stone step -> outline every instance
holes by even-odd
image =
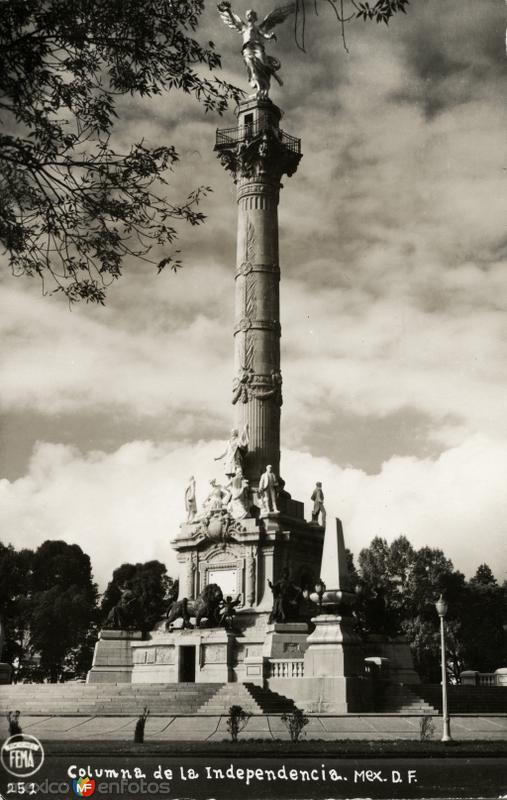
[[[381,712],[396,713],[438,713],[435,708],[417,695],[414,687],[410,687],[400,684],[393,684],[385,687],[377,706],[376,710]]]
[[[199,713],[220,714],[227,714],[231,706],[236,705],[240,706],[246,713],[253,714],[258,714],[262,713],[261,707],[256,703],[245,684],[237,683],[223,684],[213,696],[199,708]]]
[[[254,684],[248,683],[244,685],[248,687],[250,693],[264,713],[280,713],[293,711],[296,707],[293,701],[284,696],[265,688]]]
[[[121,684],[121,689],[108,693],[108,686],[101,685],[98,692],[97,687],[81,684],[72,684],[72,688],[62,692],[58,692],[59,685],[20,685],[0,687],[0,709],[19,710],[22,714],[53,715],[61,714],[72,715],[98,715],[102,714],[139,715],[146,706],[152,713],[165,714],[192,714],[213,696],[221,685],[210,683],[202,684],[187,683],[183,684],[145,684],[141,685]]]

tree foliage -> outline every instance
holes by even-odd
[[[400,12],[405,13],[410,0],[325,0],[324,5],[332,10],[334,16],[339,24],[344,47],[348,52],[345,33],[345,26],[355,20],[372,21],[388,24],[395,15]],[[319,7],[317,0],[296,0],[295,27],[295,37],[296,43],[301,50],[305,51],[305,41],[307,14],[310,8],[318,15]]]
[[[0,614],[3,622],[5,639],[3,651],[0,655],[0,659],[9,663],[17,663],[23,660],[29,639],[30,617],[29,591],[31,563],[33,556],[33,552],[25,549],[17,552],[12,545],[0,544]]]
[[[64,666],[67,658],[67,671],[71,662],[79,666],[90,654],[88,636],[90,629],[96,621],[97,589],[93,582],[90,559],[78,545],[70,545],[62,541],[46,541],[37,549],[32,563],[30,641],[31,647],[39,655],[39,671],[53,682],[59,680],[65,671]]]
[[[0,544],[0,607],[6,631],[6,643],[2,658],[16,666],[16,679],[45,680],[55,681],[65,677],[82,676],[90,667],[94,627],[96,616],[97,590],[93,582],[89,557],[76,545],[69,545],[62,541],[46,541],[34,552],[27,550],[16,551],[13,547]]]
[[[481,565],[472,579],[467,582],[463,574],[454,569],[452,562],[437,548],[423,547],[416,551],[404,536],[396,538],[391,544],[378,536],[359,554],[359,566],[361,591],[358,614],[362,630],[366,633],[381,633],[389,638],[402,634],[407,637],[413,653],[416,667],[424,679],[432,682],[439,680],[440,645],[438,617],[435,608],[435,601],[441,593],[448,603],[448,612],[445,619],[448,673],[457,682],[463,670],[493,671],[505,662],[503,621],[506,597],[505,587],[499,587],[488,565]]]
[[[229,100],[237,101],[242,92],[224,81],[205,75],[221,66],[214,42],[200,43],[194,36],[205,4],[202,0],[0,0],[0,112],[3,118],[0,139],[0,242],[5,246],[14,275],[39,276],[45,291],[61,291],[71,302],[82,300],[104,303],[107,286],[121,275],[128,257],[152,262],[159,269],[180,267],[179,251],[173,248],[181,220],[196,226],[205,219],[198,202],[210,187],[196,187],[182,202],[170,203],[167,197],[167,175],[179,158],[174,146],[139,141],[125,144],[116,141],[118,102],[122,97],[154,97],[174,88],[191,95],[206,109],[222,113]],[[345,24],[356,19],[388,23],[395,14],[406,11],[409,0],[326,0],[340,24],[345,47]],[[296,0],[295,41],[303,51],[308,0]],[[316,0],[310,5],[318,12]]]
[[[179,204],[170,204],[166,198],[166,173],[179,158],[172,145],[151,145],[142,141],[123,147],[115,143],[113,129],[118,98],[125,96],[151,97],[173,87],[193,96],[208,110],[223,111],[229,98],[238,99],[238,90],[223,81],[203,76],[202,69],[213,70],[221,65],[213,43],[200,44],[193,36],[205,4],[199,0],[0,0],[0,109],[3,124],[0,135],[0,239],[9,254],[11,267],[15,275],[40,276],[44,286],[64,292],[71,302],[80,299],[103,302],[107,284],[119,276],[129,255],[151,260],[151,249],[157,245],[163,255],[156,260],[159,271],[169,264],[175,269],[180,261],[166,249],[174,242],[181,219],[195,225],[205,219],[197,207],[204,189],[197,189]]]

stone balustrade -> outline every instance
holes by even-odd
[[[462,685],[489,686],[502,686],[507,685],[507,669],[499,669],[492,673],[483,673],[471,670],[465,671],[461,673],[461,681]]]
[[[269,678],[297,678],[304,677],[304,658],[294,659],[281,659],[271,658],[269,661]]]

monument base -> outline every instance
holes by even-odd
[[[306,711],[318,713],[345,713],[372,710],[372,681],[364,675],[364,668],[362,643],[352,630],[353,622],[352,617],[333,613],[324,613],[314,618],[315,630],[307,638],[307,647],[304,657],[304,674],[293,687],[286,683],[286,695],[293,696],[293,692],[297,692],[297,704]],[[268,688],[277,691],[282,691],[278,688],[279,682],[271,680]]]
[[[95,648],[92,666],[87,676],[87,683],[91,684],[100,683],[130,683],[132,679],[132,672],[133,666],[131,642],[143,639],[143,634],[139,631],[101,630]]]
[[[11,683],[12,673],[12,668],[10,664],[0,662],[0,685],[5,685]]]
[[[158,631],[152,632],[149,640],[132,643],[133,662],[132,683],[227,683],[234,680],[233,665],[236,633],[222,628],[183,628],[168,632]]]
[[[270,690],[293,700],[298,708],[308,713],[335,714],[342,714],[364,712],[369,712],[373,710],[372,682],[367,677],[357,677],[335,676],[321,677],[311,676],[309,677],[270,679],[267,683]]]
[[[279,622],[268,624],[263,649],[263,656],[267,658],[281,659],[294,658],[303,658],[305,652],[307,648],[308,626],[307,622],[294,622],[280,623]]]
[[[392,639],[387,639],[380,635],[370,635],[364,644],[364,654],[365,658],[378,657],[387,661],[388,667],[388,677],[394,683],[417,684],[421,683],[421,679],[415,669],[413,657],[407,640],[404,636],[399,636]]]

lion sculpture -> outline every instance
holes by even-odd
[[[195,601],[184,598],[171,604],[167,612],[166,628],[168,629],[176,619],[183,618],[183,628],[194,628],[189,619],[195,616],[195,623],[196,627],[200,627],[201,622],[205,617],[209,628],[220,625],[219,613],[219,609],[223,602],[223,594],[221,588],[216,584],[209,584],[198,597]]]

